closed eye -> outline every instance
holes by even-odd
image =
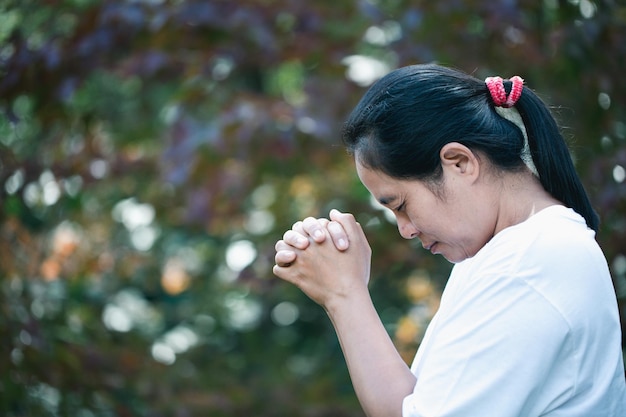
[[[398,212],[402,212],[405,208],[406,204],[406,202],[402,202],[399,206],[397,206],[394,210]]]

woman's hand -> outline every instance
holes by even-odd
[[[330,220],[309,218],[295,224],[293,229],[286,232],[282,240],[277,242],[276,247],[275,265],[273,271],[278,277],[294,284],[320,305],[327,307],[329,303],[349,296],[354,290],[367,290],[370,268],[371,250],[360,225],[351,214],[333,210],[330,214]]]
[[[295,224],[293,229],[285,233],[284,239],[277,242],[274,271],[276,276],[294,284],[325,309],[337,333],[357,395],[367,416],[392,416],[401,414],[403,399],[412,392],[415,382],[415,377],[397,351],[387,331],[376,312],[367,287],[370,271],[371,250],[361,227],[351,214],[334,211],[330,212],[330,220],[309,218]],[[339,250],[338,245],[345,249]]]
[[[349,239],[342,225],[336,219],[341,217],[344,214],[333,208],[330,213],[330,219],[309,217],[295,223],[290,230],[286,231],[281,242],[286,245],[281,244],[280,249],[278,243],[276,246],[277,253],[275,259],[277,265],[282,266],[288,266],[296,260],[296,254],[293,249],[305,250],[309,245],[310,239],[316,243],[320,243],[324,242],[329,234],[333,243],[338,250],[343,251],[347,250],[349,246]]]

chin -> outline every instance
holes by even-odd
[[[441,253],[439,254],[445,258],[445,259],[451,263],[455,263],[453,264],[459,263],[471,257],[472,256],[470,256],[466,254],[449,254]]]
[[[445,256],[444,257],[445,259],[451,263],[455,264],[458,263],[462,262],[465,259],[449,258]]]

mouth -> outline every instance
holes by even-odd
[[[427,245],[423,244],[423,248],[433,253],[433,249],[437,242],[433,242]]]

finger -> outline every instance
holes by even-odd
[[[359,224],[351,213],[343,213],[335,209],[331,209],[330,216],[331,220],[340,224],[347,235],[360,235],[364,236],[363,230],[360,224]]]
[[[335,221],[341,223],[342,225],[347,222],[351,223],[349,222],[356,223],[356,221],[354,217],[351,213],[343,213],[336,209],[331,209],[329,216],[332,221]]]
[[[296,254],[294,251],[288,250],[281,250],[276,252],[275,259],[275,264],[281,267],[287,267],[294,263],[296,259]]]
[[[301,221],[296,221],[292,226],[291,230],[292,230],[304,235],[306,234],[303,227],[303,222]]]
[[[276,263],[273,267],[272,271],[274,275],[280,278],[289,282],[292,282],[291,278],[290,280],[291,275],[289,274],[289,270],[288,266],[282,266]]]
[[[313,217],[308,217],[303,220],[302,227],[307,234],[312,237],[315,242],[320,243],[324,241],[326,237],[325,228],[328,223],[328,219],[317,219]]]
[[[276,276],[282,279],[286,279],[285,274],[287,267],[279,265],[280,264],[275,264],[272,269],[272,271],[274,274]]]
[[[340,222],[334,221],[330,221],[327,226],[329,232],[332,240],[335,246],[338,250],[343,251],[347,250],[349,246],[349,239],[347,234]]]
[[[283,238],[283,242],[292,247],[300,249],[306,249],[309,245],[309,240],[306,236],[299,232],[293,230],[289,230],[284,233]]]
[[[282,250],[289,250],[293,251],[294,249],[294,247],[283,240],[280,240],[276,242],[275,247],[275,251],[278,252]]]

